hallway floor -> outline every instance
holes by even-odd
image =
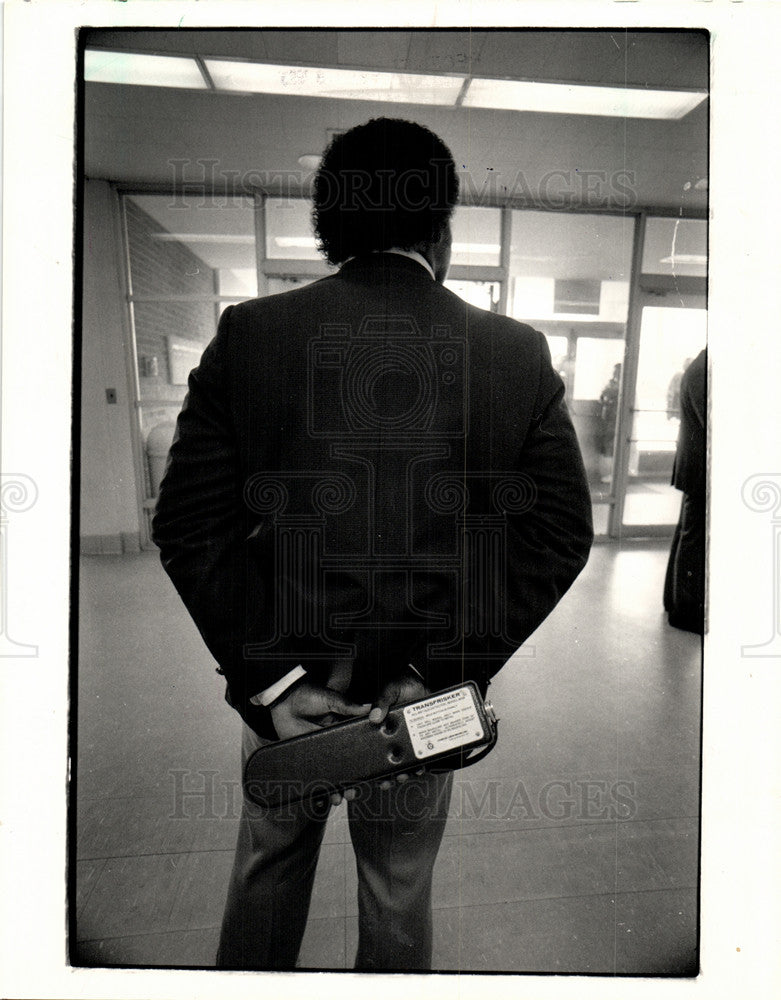
[[[434,963],[436,970],[687,975],[696,973],[701,640],[669,627],[660,607],[668,544],[651,541],[597,544],[585,571],[551,617],[495,679],[489,695],[501,720],[498,746],[485,761],[457,775],[449,823],[434,875]],[[240,803],[239,718],[222,700],[223,683],[154,553],[81,558],[77,789],[75,835],[75,940],[70,948],[72,965],[212,967],[232,857]],[[343,805],[332,812],[322,850],[300,966],[313,969],[351,968],[357,941],[356,875]]]

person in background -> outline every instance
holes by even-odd
[[[602,482],[610,482],[612,474],[611,465],[613,455],[620,389],[622,364],[617,362],[614,367],[612,376],[602,391],[599,400],[600,407],[599,442],[600,468]]]
[[[706,403],[707,355],[704,349],[689,365],[680,379],[680,425],[671,484],[683,493],[680,514],[671,549],[665,581],[663,603],[670,624],[677,628],[701,634],[704,629],[705,556],[706,534]]]
[[[671,420],[680,418],[681,381],[684,373],[693,361],[690,357],[685,359],[680,370],[674,374],[669,383],[667,394],[667,419]]]

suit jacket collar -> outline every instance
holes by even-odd
[[[338,273],[345,276],[352,276],[361,273],[377,276],[382,272],[392,272],[410,278],[417,278],[425,283],[430,283],[433,279],[424,266],[412,257],[392,252],[380,252],[366,254],[351,258],[341,266]]]

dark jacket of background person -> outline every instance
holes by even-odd
[[[616,363],[612,376],[604,388],[599,398],[600,408],[600,425],[599,442],[600,454],[613,458],[613,455],[621,376],[621,365]]]
[[[544,620],[585,565],[592,540],[591,505],[580,451],[544,337],[526,325],[467,305],[408,257],[378,252],[350,260],[335,274],[301,289],[229,307],[190,381],[154,517],[153,533],[167,571],[227,680],[229,701],[258,733],[273,736],[268,712],[248,701],[300,663],[324,684],[335,660],[348,661],[349,695],[361,703],[371,701],[384,682],[411,661],[432,691],[473,677],[483,686]],[[317,558],[296,565],[295,528],[320,539]]]
[[[665,582],[664,603],[671,624],[684,630],[702,633],[704,628],[705,555],[706,543],[706,441],[707,355],[704,349],[687,368],[681,379],[680,406],[681,420],[671,484],[683,492],[680,516],[672,544]]]
[[[691,497],[704,496],[706,484],[706,375],[707,357],[704,349],[691,363],[682,376],[680,388],[680,413],[681,419],[671,484]]]

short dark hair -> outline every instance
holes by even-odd
[[[459,184],[452,155],[443,141],[426,127],[409,120],[384,118],[373,119],[335,137],[326,150],[314,180],[312,217],[319,248],[331,264],[340,264],[350,257],[391,248],[409,249],[421,243],[438,241],[444,231],[457,201]]]

